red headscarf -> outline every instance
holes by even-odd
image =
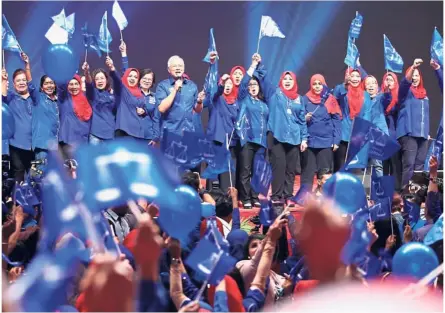
[[[139,87],[136,85],[132,87],[129,86],[128,81],[128,77],[131,71],[135,71],[137,73],[138,79],[140,76],[140,74],[138,70],[134,68],[128,68],[125,72],[122,78],[122,82],[125,87],[129,90],[132,95],[138,98],[139,98],[143,97],[142,93]]]
[[[229,312],[245,312],[243,304],[243,297],[235,280],[230,276],[226,275],[224,278],[226,286],[226,290],[228,301],[228,306]],[[207,293],[208,297],[209,303],[212,307],[214,306],[215,286],[210,286]]]
[[[281,90],[289,99],[294,100],[298,97],[298,85],[297,81],[296,76],[293,72],[287,71],[286,71],[282,73],[282,74],[279,81],[279,87]],[[294,81],[294,86],[289,90],[284,89],[282,82],[284,78],[288,73],[292,78]]]
[[[234,82],[235,82],[233,75],[236,70],[238,69],[242,71],[243,75],[246,75],[246,70],[241,66],[234,66],[231,70],[230,75],[230,79],[231,77],[233,83],[233,88],[235,96],[236,97],[238,96],[239,86],[236,86]]]
[[[350,114],[349,114],[351,119],[353,119],[360,113],[364,100],[364,89],[363,82],[362,82],[356,87],[354,87],[350,84],[348,85],[347,96],[349,106]],[[354,72],[354,71],[359,73],[360,76],[360,71],[356,69],[355,69],[350,72],[350,73]],[[345,74],[345,76],[349,74],[350,69],[348,69]]]
[[[324,76],[320,74],[315,74],[311,77],[310,82],[310,89],[306,94],[306,95],[310,101],[314,104],[320,104],[322,99],[321,94],[316,94],[312,88],[314,81],[319,80],[323,85],[327,86]],[[342,116],[341,110],[337,101],[332,95],[329,95],[329,96],[325,102],[325,106],[329,114],[338,114]]]
[[[236,85],[235,87],[234,83],[231,91],[227,96],[223,91],[223,96],[225,100],[228,104],[232,104],[236,101],[237,97],[238,89],[235,90]],[[224,87],[224,83],[220,78],[219,85],[220,85]],[[233,81],[230,77],[230,79],[232,82],[233,84]]]
[[[392,72],[387,72],[383,77],[382,81],[381,90],[384,92],[386,89],[385,82],[387,77],[390,76],[392,77],[394,81],[394,85],[393,89],[390,89],[392,99],[385,112],[386,116],[388,114],[397,103],[398,99],[398,95],[399,85],[398,79],[396,74]]]
[[[73,104],[73,109],[75,114],[78,118],[80,120],[85,122],[86,121],[90,120],[90,119],[92,115],[92,109],[87,99],[82,90],[81,89],[77,95],[71,95],[72,100]],[[73,78],[74,79],[78,82],[80,86],[82,86],[82,82],[80,76],[76,74]]]
[[[419,69],[417,68],[420,78],[419,85],[416,87],[415,88],[412,84],[410,88],[415,98],[419,99],[423,99],[427,96],[426,91],[424,87],[423,81],[423,77]],[[409,67],[406,72],[405,74],[409,73],[407,72],[413,67]]]

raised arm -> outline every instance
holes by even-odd
[[[243,78],[240,84],[238,94],[238,100],[241,100],[245,98],[248,94],[248,85],[249,81],[253,75],[258,66],[259,62],[260,62],[261,58],[258,54],[254,54],[252,57],[252,62],[249,68]]]
[[[405,100],[407,96],[412,83],[412,77],[415,69],[417,69],[423,62],[423,60],[418,58],[414,60],[413,64],[408,70],[405,76],[400,83],[399,88],[398,97],[398,101],[401,105]]]
[[[368,75],[368,74],[365,69],[364,69],[360,63],[359,57],[357,60],[357,69],[360,71],[361,77],[362,80],[366,78]]]
[[[211,109],[213,104],[213,100],[215,96],[219,91],[218,80],[218,67],[217,52],[210,52],[210,62],[208,71],[205,78],[204,86],[205,96],[204,107],[209,107],[209,111]]]
[[[8,104],[9,101],[7,100],[8,90],[8,75],[6,69],[2,69],[2,75],[1,79],[2,87],[2,101],[7,104]]]
[[[272,83],[267,75],[267,71],[263,63],[260,63],[258,66],[256,72],[255,70],[255,75],[257,75],[260,81],[261,87],[262,90],[266,100],[266,102],[268,102],[275,92],[276,89]]]
[[[440,89],[443,94],[443,71],[438,63],[432,59],[431,59],[430,63],[431,67],[435,70],[436,77],[437,77]]]
[[[182,281],[181,275],[183,271],[183,267],[181,259],[180,244],[178,241],[171,238],[169,238],[169,251],[172,258],[170,268],[170,296],[173,302],[178,310],[181,308],[181,304],[188,299],[183,292]]]
[[[90,68],[88,63],[86,62],[84,62],[83,66],[82,64],[82,69],[84,73],[85,78],[86,90],[86,95],[89,101],[94,101],[94,94],[95,96],[93,82],[90,72]]]
[[[106,59],[106,65],[110,71],[110,75],[113,81],[113,84],[114,90],[117,96],[120,96],[122,92],[122,83],[121,79],[117,73],[117,72],[112,59],[111,58],[107,56]]]
[[[129,67],[129,63],[127,53],[127,49],[126,45],[124,41],[122,41],[119,47],[120,53],[121,51],[122,63],[122,72],[124,73]]]
[[[25,73],[27,81],[30,82],[32,81],[31,69],[30,64],[29,58],[23,51],[21,54],[21,57],[25,64]]]

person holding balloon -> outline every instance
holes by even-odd
[[[428,148],[429,124],[429,99],[426,91],[424,87],[423,78],[419,68],[424,60],[418,58],[414,60],[413,65],[408,68],[400,84],[398,98],[400,106],[396,129],[396,134],[401,146],[402,164],[402,188],[406,189],[413,174],[414,170],[423,170],[425,160]]]
[[[93,113],[89,138],[89,142],[92,144],[98,144],[106,140],[110,140],[114,139],[115,124],[116,116],[116,103],[112,88],[111,87],[110,79],[106,71],[102,69],[96,69],[91,76],[89,64],[85,62],[82,67],[84,72],[86,88],[86,95],[93,109]]]
[[[144,137],[148,142],[149,145],[155,145],[160,139],[160,113],[157,109],[156,104],[156,95],[151,89],[155,83],[155,73],[151,69],[147,68],[140,71],[139,87],[144,97],[145,103],[144,112],[138,113],[142,120],[144,131]],[[129,66],[129,63],[127,53],[127,49],[126,45],[123,40],[119,48],[121,52],[123,69],[125,72]]]
[[[34,153],[32,150],[32,114],[34,103],[29,91],[28,82],[28,77],[30,73],[29,59],[23,52],[21,56],[25,64],[25,69],[18,69],[13,72],[13,91],[7,91],[6,82],[8,78],[6,70],[2,70],[2,99],[3,103],[8,105],[14,118],[15,126],[14,134],[10,141],[10,155],[12,172],[16,181],[21,182],[24,180],[25,172],[28,172],[31,166],[31,162],[34,158]]]
[[[43,162],[37,166],[39,170],[43,170],[48,151],[51,147],[57,148],[58,136],[60,126],[58,100],[57,97],[57,88],[53,79],[47,75],[43,75],[40,80],[40,85],[38,90],[31,82],[29,85],[30,94],[34,104],[32,112],[32,148],[35,154],[35,159]],[[31,72],[30,71],[28,77],[29,83],[32,79]]]

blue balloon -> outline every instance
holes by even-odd
[[[78,67],[79,61],[73,50],[69,45],[63,44],[58,44],[54,45],[50,45],[46,52],[42,55],[42,63],[45,74],[52,78],[56,83],[66,83],[73,78],[75,74]]]
[[[161,207],[159,214],[159,222],[162,229],[168,233],[168,235],[179,240],[182,244],[186,244],[188,240],[188,236],[192,230],[194,230],[201,221],[201,201],[199,196],[196,191],[189,186],[181,185],[175,189],[174,193],[178,200],[178,205],[175,207]]]
[[[336,172],[331,178],[327,180],[323,187],[323,191],[324,195],[334,200],[341,210],[348,214],[354,214],[358,209],[367,207],[367,202],[365,190],[361,181],[355,176],[351,174],[342,172]]]
[[[415,242],[406,244],[399,248],[394,255],[392,264],[393,274],[397,276],[414,277],[418,279],[422,278],[438,267],[439,263],[438,259],[434,251],[429,247],[421,243]]]
[[[10,109],[9,106],[4,103],[2,103],[2,140],[6,140],[12,138],[14,134],[15,128],[15,123],[14,118]]]
[[[216,215],[216,210],[215,205],[208,203],[205,202],[201,204],[201,215],[204,219],[205,218],[211,217]]]

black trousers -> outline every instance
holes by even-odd
[[[402,185],[401,181],[402,179],[402,164],[401,160],[402,156],[400,151],[397,151],[390,159],[383,161],[384,173],[384,175],[389,175],[394,176],[395,180],[395,190],[397,191],[401,191]]]
[[[336,172],[340,170],[343,166],[345,163],[346,153],[347,155],[348,142],[342,141],[341,141],[339,145],[339,147],[334,153],[334,172]]]
[[[274,139],[274,141],[271,150],[272,182],[272,194],[271,199],[274,201],[282,201],[292,197],[293,195],[293,190],[297,166],[295,165],[299,162],[300,156],[300,145],[295,146],[286,143],[282,143]]]
[[[428,150],[428,140],[424,138],[418,137],[404,136],[398,139],[401,146],[402,164],[402,188],[404,188],[409,182],[413,175],[414,170],[418,171],[422,171],[424,168],[424,164]]]
[[[240,184],[239,175],[240,171],[239,167],[238,156],[240,155],[241,147],[238,142],[237,146],[230,147],[231,161],[230,167],[235,169],[235,171],[228,172],[222,173],[218,175],[218,179],[207,179],[206,186],[206,190],[211,190],[214,183],[217,181],[219,185],[219,189],[226,192],[231,185],[238,190],[240,189]]]
[[[258,150],[262,148],[260,145],[253,143],[248,142],[243,146],[239,155],[238,161],[239,165],[239,199],[244,202],[253,201],[251,202],[259,201],[258,194],[251,188],[252,168],[253,170],[254,157]]]
[[[59,142],[59,151],[62,156],[64,161],[68,159],[73,159],[74,151],[74,147],[71,145],[67,144],[63,142]]]
[[[116,139],[118,137],[130,137],[130,135],[124,131],[120,129],[116,129],[118,130],[115,130],[115,135]]]
[[[31,166],[31,162],[34,158],[34,152],[30,150],[26,150],[22,149],[12,146],[10,146],[10,154],[11,166],[12,174],[17,182],[24,182],[25,172],[29,172]]]
[[[328,169],[332,170],[333,157],[333,153],[332,148],[307,148],[302,154],[302,161],[301,159],[302,167],[301,184],[313,185],[314,173],[318,174],[321,170]]]

